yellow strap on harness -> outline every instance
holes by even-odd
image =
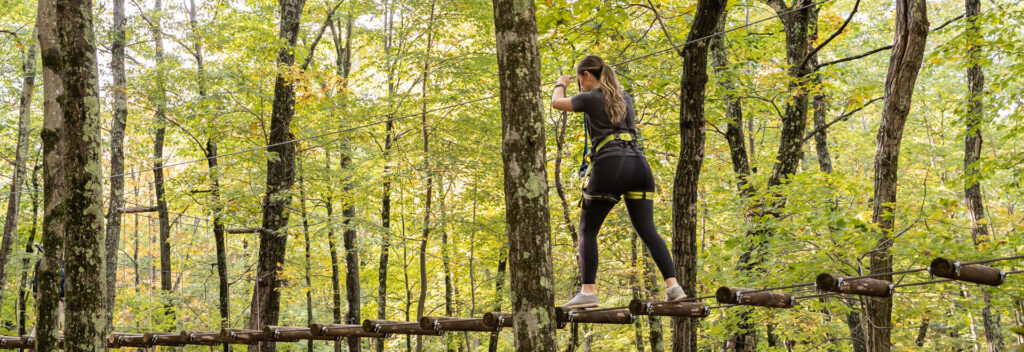
[[[627,199],[649,199],[653,200],[655,196],[655,192],[633,191],[627,192],[623,196]]]
[[[600,150],[604,145],[613,140],[633,141],[635,139],[631,133],[615,133],[607,136],[598,143],[594,149],[594,153]]]
[[[588,164],[587,168],[584,174],[584,177],[589,177],[591,164],[590,166],[591,157],[589,154],[596,153],[604,146],[608,143],[614,140],[633,141],[635,140],[633,134],[629,133],[614,133],[609,135],[604,138],[597,144],[592,152],[584,155],[584,159]]]

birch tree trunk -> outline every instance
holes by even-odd
[[[874,199],[872,220],[880,230],[878,245],[871,255],[870,264],[870,274],[892,272],[892,255],[890,251],[896,212],[895,206],[897,191],[899,150],[903,131],[910,108],[914,87],[922,62],[929,27],[925,0],[897,0],[896,4],[895,35],[885,86],[885,102],[877,136],[877,147],[874,165]],[[890,331],[892,327],[892,298],[866,298],[868,325],[867,323],[868,350],[872,352],[887,352],[891,350]],[[882,275],[879,279],[892,281],[892,275]]]
[[[725,0],[698,0],[695,15],[685,44],[679,53],[683,59],[680,92],[680,147],[673,187],[672,208],[672,249],[678,279],[687,295],[696,297],[697,261],[698,184],[704,157],[705,125],[704,105],[706,84],[708,79],[707,66],[709,42],[702,39],[714,32],[726,4]],[[673,352],[695,352],[697,348],[697,319],[676,317],[672,319],[673,339]]]

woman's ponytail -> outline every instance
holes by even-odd
[[[599,80],[605,102],[605,112],[613,126],[618,124],[625,115],[626,111],[626,103],[623,96],[623,91],[617,80],[616,75],[612,67],[604,63],[602,59],[595,55],[589,55],[580,61],[577,71],[581,73],[585,71],[589,72]]]
[[[617,80],[616,75],[611,66],[603,64],[599,80],[600,80],[602,90],[604,94],[605,102],[605,109],[606,113],[613,125],[617,125],[621,120],[625,114],[626,106],[623,96],[623,91]]]

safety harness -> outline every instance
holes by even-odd
[[[585,139],[583,156],[579,172],[579,176],[585,178],[583,185],[583,198],[588,200],[593,199],[602,199],[617,202],[620,198],[610,195],[592,195],[586,193],[586,186],[589,181],[591,167],[591,153],[589,150],[590,139],[589,134],[589,128],[586,117],[584,119],[584,131]],[[621,132],[619,133],[613,133],[600,140],[594,147],[593,154],[597,153],[608,143],[616,140],[630,142],[639,142],[639,138],[636,137],[633,132]],[[639,191],[630,191],[623,194],[626,199],[654,199],[655,192]]]

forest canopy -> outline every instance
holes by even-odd
[[[91,3],[98,93],[98,136],[103,230],[94,236],[106,247],[109,332],[136,333],[324,323],[360,324],[363,318],[414,322],[423,316],[478,317],[487,312],[512,310],[503,162],[503,119],[494,12],[490,1],[303,0],[102,0]],[[693,45],[706,45],[708,77],[701,116],[706,136],[695,190],[695,296],[710,296],[721,286],[759,288],[811,283],[818,274],[868,275],[878,268],[879,252],[891,253],[891,272],[925,267],[936,257],[970,261],[1018,255],[1024,245],[1024,215],[1016,206],[1024,196],[1024,113],[1021,100],[1024,83],[1024,4],[1006,0],[927,1],[927,39],[909,96],[886,96],[899,3],[926,3],[922,0],[728,0],[711,36],[696,41],[688,36],[698,13],[698,0],[546,0],[534,2],[544,113],[545,160],[555,304],[566,301],[580,289],[576,256],[582,179],[577,177],[584,147],[583,115],[547,108],[555,80],[587,55],[601,55],[616,71],[622,86],[634,99],[641,143],[657,183],[654,218],[659,232],[675,249],[674,201],[678,167],[694,156],[681,154],[684,50]],[[44,244],[44,74],[46,50],[40,7],[34,0],[0,0],[0,207],[6,214],[0,255],[0,335],[27,335],[37,326],[36,269]],[[1009,275],[999,288],[954,281],[896,289],[892,299],[891,350],[1003,350],[1024,341],[1013,329],[1024,325],[1024,275]],[[832,296],[802,300],[792,309],[716,307],[696,328],[699,351],[733,348],[745,337],[762,351],[869,351],[869,298]],[[658,272],[619,204],[601,227],[599,287],[604,307],[626,306],[632,299],[665,299]],[[663,351],[672,347],[671,318],[642,316],[630,325],[583,324],[557,332],[559,349]],[[898,164],[891,202],[876,201],[880,176],[876,175],[887,106],[902,97],[911,104],[896,141]],[[461,333],[435,337],[362,338],[361,350],[488,350],[489,333]],[[281,350],[331,350],[335,341],[276,343]],[[932,280],[925,271],[892,277],[896,285]],[[512,332],[499,334],[494,349],[513,350]],[[1024,265],[1020,259],[988,264],[1012,273]],[[814,286],[788,290],[794,295],[815,295]]]

